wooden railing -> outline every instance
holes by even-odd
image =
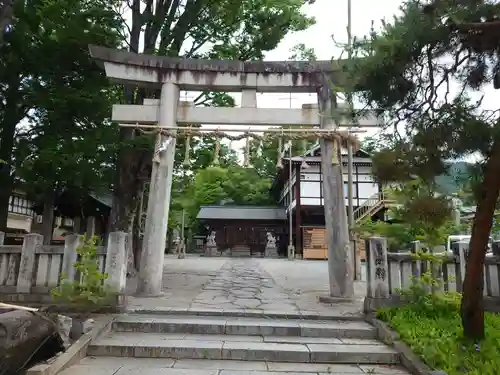
[[[353,213],[355,222],[357,223],[363,219],[374,214],[381,209],[387,205],[395,203],[395,201],[387,197],[383,192],[379,192],[370,197],[366,199],[364,203],[356,209]]]

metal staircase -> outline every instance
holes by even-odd
[[[396,203],[394,199],[389,199],[382,191],[366,199],[364,203],[355,210],[354,210],[353,214],[355,222],[358,223],[366,217],[371,216],[377,212],[381,209],[385,207]]]

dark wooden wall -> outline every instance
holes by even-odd
[[[210,230],[216,230],[216,242],[219,250],[223,251],[239,245],[249,246],[253,253],[263,252],[266,245],[266,233],[271,232],[277,239],[277,243],[283,242],[283,238],[287,238],[287,225],[286,221],[242,220],[205,220],[204,223],[209,225]]]

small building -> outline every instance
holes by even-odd
[[[104,236],[107,230],[109,214],[111,210],[112,198],[111,194],[98,194],[92,193],[83,195],[83,196],[66,191],[57,196],[55,200],[54,215],[54,225],[52,241],[59,242],[64,241],[64,236],[68,233],[82,233],[94,234]],[[42,233],[43,219],[43,205],[38,205],[34,207],[36,214],[35,219],[32,225],[32,232],[37,233]]]
[[[285,253],[289,237],[290,211],[292,224],[292,239],[297,254],[303,254],[304,258],[326,259],[327,254],[322,175],[321,166],[321,150],[319,146],[315,146],[304,155],[290,158],[282,158],[283,167],[277,171],[270,193],[276,203],[275,207],[215,206],[202,206],[197,218],[210,228],[216,231],[216,239],[219,249],[237,246],[248,246],[254,249],[266,247],[265,232],[270,231],[277,237],[281,253]],[[386,207],[383,200],[381,186],[374,181],[372,174],[372,161],[369,153],[359,149],[353,156],[353,180],[354,216],[356,222],[368,216],[382,219]],[[346,210],[348,205],[347,196],[347,151],[343,149],[343,174]],[[289,172],[290,161],[292,165],[291,179]],[[290,184],[292,193],[290,199]]]
[[[259,206],[241,206],[219,205],[217,206],[202,206],[197,217],[205,229],[204,235],[206,236],[212,231],[216,231],[216,240],[218,248],[221,252],[230,251],[235,251],[240,247],[246,247],[252,255],[264,252],[266,244],[266,236],[267,232],[273,233],[277,240],[277,244],[286,244],[288,232],[285,228],[287,224],[285,211],[284,207],[277,206],[273,207]]]
[[[33,208],[33,203],[27,198],[25,193],[18,189],[14,189],[9,199],[7,222],[7,227],[5,231],[5,244],[12,245],[22,244],[23,239],[25,234],[31,232],[34,213]]]

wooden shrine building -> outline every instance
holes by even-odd
[[[253,252],[263,252],[266,244],[265,234],[270,231],[277,239],[280,254],[285,254],[289,236],[289,211],[292,211],[292,238],[297,254],[302,253],[304,258],[317,259],[327,259],[325,221],[323,203],[323,191],[320,146],[315,146],[303,156],[282,159],[283,167],[277,173],[270,192],[276,203],[276,207],[218,206],[202,206],[197,217],[206,227],[216,231],[216,239],[219,250],[229,249],[239,246],[249,246]],[[353,177],[354,219],[358,221],[368,216],[381,220],[386,207],[383,200],[381,186],[374,182],[372,174],[372,161],[369,153],[359,149],[353,157]],[[343,174],[346,210],[348,205],[347,196],[347,151],[343,149]],[[292,162],[292,175],[290,180],[288,165]],[[290,181],[292,195],[290,200],[289,190]]]

